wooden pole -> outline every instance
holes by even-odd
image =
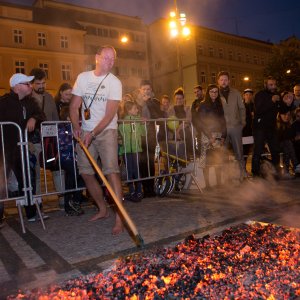
[[[92,165],[95,170],[102,180],[104,184],[108,190],[114,201],[119,211],[126,222],[127,223],[135,238],[135,241],[138,247],[140,247],[144,246],[144,242],[141,236],[138,232],[136,227],[132,220],[128,214],[120,200],[118,198],[111,186],[104,175],[97,163],[91,155],[89,151],[85,145],[83,143],[79,137],[77,140],[88,158]]]

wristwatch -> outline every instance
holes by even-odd
[[[92,137],[92,141],[93,140],[97,137],[96,136],[93,130],[90,132],[90,133]]]

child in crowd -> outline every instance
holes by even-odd
[[[281,107],[277,117],[277,129],[278,137],[280,145],[280,151],[283,152],[284,174],[282,175],[286,178],[291,178],[292,176],[289,171],[291,162],[295,173],[300,173],[300,165],[296,155],[293,143],[293,132],[291,124],[291,112],[289,107],[285,105],[281,106]]]
[[[120,154],[124,156],[124,163],[127,170],[128,180],[133,180],[139,178],[139,155],[142,151],[142,136],[145,135],[145,131],[144,124],[140,122],[141,118],[138,114],[138,107],[136,103],[132,101],[126,101],[124,104],[124,122],[119,125],[119,131],[122,137],[122,144],[120,148]],[[124,199],[134,202],[140,202],[143,197],[142,189],[142,185],[140,181],[133,182],[128,182],[129,194],[125,195]]]

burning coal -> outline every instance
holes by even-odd
[[[125,299],[135,300],[146,299],[276,299],[294,299],[300,296],[300,231],[269,224],[254,223],[249,225],[243,224],[224,231],[218,236],[197,239],[193,236],[188,237],[185,241],[172,248],[159,249],[120,259],[114,269],[105,274],[101,273],[80,278],[66,282],[63,286],[52,286],[46,291],[34,291],[7,298],[12,299]]]

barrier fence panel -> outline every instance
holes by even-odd
[[[41,143],[35,144],[29,142],[29,134],[26,129],[23,139],[22,129],[16,124],[11,122],[0,122],[1,135],[0,178],[1,184],[0,205],[6,201],[16,201],[23,231],[25,232],[24,222],[21,207],[25,205],[35,205],[44,229],[45,227],[40,209],[40,205],[42,197],[80,191],[84,189],[77,181],[78,175],[76,164],[76,155],[71,123],[67,121],[42,122],[40,127]],[[182,189],[184,176],[189,175],[201,191],[195,177],[196,167],[193,126],[187,120],[171,119],[159,119],[155,120],[119,120],[120,143],[123,148],[121,170],[123,170],[123,182],[127,183],[146,180],[154,179],[158,195],[163,196],[167,188],[169,194],[177,184],[178,191]],[[14,174],[14,169],[10,167],[6,150],[8,146],[12,147],[14,142],[18,150],[19,164],[15,168],[19,173]],[[5,126],[13,126],[18,133],[18,140],[12,142],[5,132]],[[49,187],[49,171],[57,179],[55,189]],[[137,175],[132,178],[132,162],[137,168]],[[67,179],[72,181],[71,185],[65,186],[66,169],[69,176]],[[42,178],[39,176],[41,169],[43,174]],[[20,195],[19,187],[22,192]]]
[[[5,202],[8,201],[16,201],[16,203],[23,233],[25,233],[25,229],[21,206],[30,204],[29,194],[30,190],[28,187],[26,174],[25,161],[26,160],[24,148],[25,144],[23,140],[22,130],[18,124],[11,122],[0,122],[0,132],[1,136],[0,147],[1,151],[0,156],[0,203],[2,210]]]
[[[151,179],[155,179],[155,187],[157,195],[164,196],[172,192],[174,188],[179,191],[185,186],[186,174],[189,174],[191,179],[194,180],[200,191],[202,191],[195,177],[196,167],[195,147],[194,138],[194,129],[190,122],[184,119],[167,119],[162,119],[140,120],[134,119],[128,120],[126,119],[118,121],[119,125],[120,143],[121,168],[122,180],[128,183],[132,183]]]
[[[78,173],[76,165],[76,158],[75,145],[73,137],[72,124],[68,121],[54,121],[50,122],[46,121],[41,123],[40,131],[41,133],[41,152],[38,158],[38,165],[43,171],[43,176],[38,183],[42,186],[40,193],[35,193],[34,198],[52,195],[63,194],[83,190],[84,188],[79,186],[78,181]],[[48,177],[50,171],[53,177],[54,189],[49,188],[49,179]],[[66,179],[68,182],[66,185]]]

